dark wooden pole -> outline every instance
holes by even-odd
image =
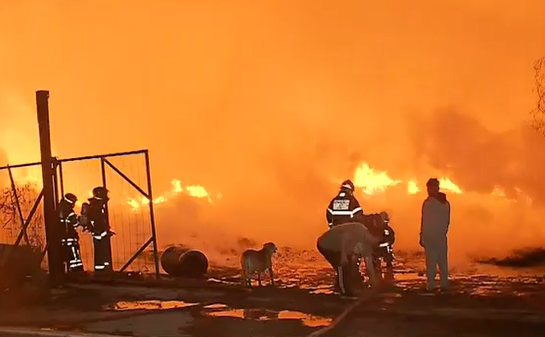
[[[57,222],[55,211],[54,176],[53,160],[51,150],[51,144],[48,101],[49,99],[49,91],[36,91],[37,114],[39,130],[40,145],[42,174],[44,201],[43,208],[46,233],[48,259],[50,282],[53,287],[63,284],[65,270],[61,250],[61,239],[62,237],[61,228]]]

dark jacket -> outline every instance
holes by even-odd
[[[78,218],[76,214],[73,209],[73,204],[64,199],[62,199],[57,206],[57,216],[63,229],[66,238],[78,238],[77,228],[79,224],[78,222]]]
[[[87,202],[82,205],[82,216],[84,216],[88,219],[91,232],[94,238],[99,240],[103,238],[108,234],[109,228],[108,218],[106,212],[106,204],[98,199],[92,198]]]
[[[362,209],[357,199],[350,193],[341,190],[338,195],[333,198],[329,204],[326,213],[326,218],[330,227],[335,226],[346,223],[357,221],[359,216],[363,215]]]

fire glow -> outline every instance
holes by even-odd
[[[213,203],[213,199],[203,186],[197,185],[183,186],[180,180],[175,179],[171,181],[172,187],[170,191],[164,193],[158,197],[153,199],[153,204],[159,204],[164,203],[180,194],[184,193],[192,197],[201,199],[205,199],[208,203]],[[143,196],[139,198],[128,198],[127,203],[133,210],[137,210],[144,206],[149,204],[149,199]],[[221,199],[221,194],[217,194],[215,199]]]
[[[414,195],[425,192],[425,188],[420,187],[425,184],[414,178],[406,180],[392,177],[388,172],[375,169],[363,161],[355,170],[352,179],[357,190],[365,195],[372,196],[387,193],[389,189],[394,187],[404,189],[407,195]],[[182,185],[181,181],[174,178],[171,182],[171,189],[161,194],[153,199],[153,204],[157,205],[165,203],[173,199],[180,195],[185,195],[206,201],[208,203],[212,204],[222,198],[222,194],[211,195],[206,188],[200,185]],[[442,175],[439,179],[441,190],[448,193],[461,195],[465,192],[451,179]],[[134,211],[139,210],[144,206],[149,205],[149,200],[144,196],[130,197],[120,198],[120,202],[129,206]],[[34,175],[17,175],[14,179],[20,183],[29,183],[38,185],[42,182]],[[502,188],[498,186],[491,191],[490,195],[509,202],[517,202],[517,198],[507,198]],[[523,195],[522,191],[516,188],[517,195]],[[93,197],[91,191],[88,191],[89,197]],[[333,183],[338,183],[337,178]],[[78,201],[80,207],[82,201]]]
[[[371,195],[383,192],[385,192],[388,188],[402,184],[403,180],[391,178],[386,171],[379,171],[372,168],[367,163],[362,163],[355,171],[353,179],[354,185],[361,190],[364,194]],[[447,192],[457,194],[462,194],[461,188],[454,183],[451,179],[442,176],[439,180],[441,189]],[[406,182],[407,186],[407,194],[415,194],[420,192],[417,181],[413,179]]]

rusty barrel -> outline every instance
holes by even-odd
[[[208,259],[203,253],[197,250],[179,246],[171,246],[164,251],[161,256],[161,265],[164,271],[171,276],[179,277],[196,278],[202,277],[207,273],[208,265]]]

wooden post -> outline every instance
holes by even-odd
[[[51,144],[48,101],[49,99],[49,91],[36,91],[37,114],[39,131],[41,157],[42,177],[44,198],[43,205],[44,219],[46,232],[49,273],[51,286],[55,287],[63,284],[65,270],[61,250],[62,229],[57,223],[55,208],[54,177],[53,160],[51,150]]]

